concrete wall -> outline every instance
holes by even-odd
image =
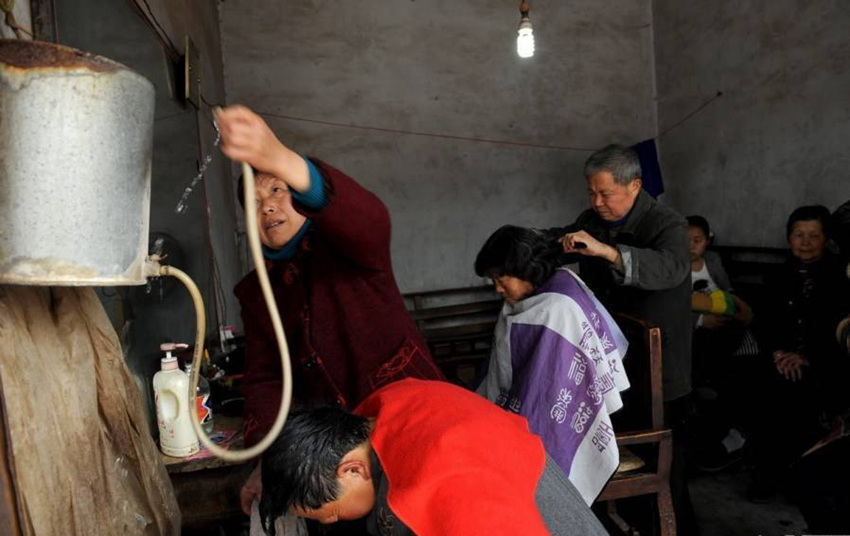
[[[655,135],[650,0],[586,0],[532,3],[531,15],[537,39],[537,56],[526,61],[517,57],[515,41],[519,4],[474,0],[464,2],[376,0],[361,2],[321,0],[293,3],[270,0],[228,0],[220,5],[227,99],[268,113],[401,130],[595,149],[613,141],[633,143]],[[393,248],[396,276],[403,291],[456,287],[482,283],[471,270],[475,255],[487,236],[503,223],[549,227],[570,222],[587,204],[581,167],[591,150],[552,150],[360,130],[265,117],[284,142],[304,154],[315,155],[343,169],[379,195],[389,207],[394,222]]]
[[[660,142],[662,166],[668,188],[667,200],[684,214],[699,213],[707,217],[716,230],[718,241],[723,244],[785,246],[784,223],[791,210],[798,205],[820,203],[833,209],[850,197],[850,178],[847,142],[850,138],[850,6],[842,0],[801,1],[787,0],[764,0],[746,3],[730,0],[653,0],[659,127],[662,131],[720,89],[725,94],[702,112],[667,135]]]

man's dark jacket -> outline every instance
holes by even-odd
[[[591,209],[585,210],[571,226],[547,230],[553,238],[582,229],[598,240],[619,250],[627,269],[625,274],[619,273],[609,261],[597,257],[568,255],[564,262],[579,262],[581,276],[606,306],[611,310],[645,319],[662,328],[663,391],[665,401],[674,400],[691,392],[691,291],[689,241],[685,219],[669,207],[659,203],[642,189],[625,222],[617,226],[613,226],[601,218]]]

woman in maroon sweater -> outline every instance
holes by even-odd
[[[378,197],[341,172],[320,161],[306,159],[284,146],[260,117],[244,107],[233,106],[217,114],[222,134],[222,151],[232,159],[249,163],[257,170],[256,204],[259,232],[274,294],[280,310],[293,362],[294,404],[305,406],[332,404],[351,409],[379,387],[402,378],[444,379],[407,311],[394,279],[390,253],[391,226],[388,211]],[[281,372],[277,346],[256,273],[251,271],[234,289],[241,303],[247,344],[244,383],[245,406],[244,436],[246,445],[256,444],[271,427],[280,404]],[[252,475],[242,492],[242,508],[248,510],[260,493],[259,474]]]

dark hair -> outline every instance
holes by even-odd
[[[615,144],[611,144],[590,155],[585,164],[584,171],[586,179],[602,171],[607,171],[611,173],[616,183],[620,185],[627,185],[635,179],[643,176],[639,158],[636,152],[631,148]]]
[[[274,521],[294,506],[301,508],[317,509],[337,499],[339,494],[337,468],[346,454],[368,440],[370,433],[370,425],[367,419],[350,413],[338,407],[321,407],[310,410],[292,412],[280,435],[264,455],[262,461],[262,497],[259,507],[263,527],[270,536],[275,536]]]
[[[710,240],[712,237],[709,224],[707,220],[703,217],[698,215],[691,215],[686,218],[689,227],[696,227],[702,230],[706,238]]]
[[[237,189],[236,194],[241,207],[245,210],[244,187],[244,174],[240,174],[237,183]],[[252,166],[251,168],[254,174],[255,178],[259,173],[257,169]]]
[[[475,261],[475,271],[477,275],[495,278],[506,275],[516,277],[532,284],[535,289],[549,279],[558,265],[562,248],[559,243],[547,240],[542,232],[532,229],[508,225],[500,228],[489,237],[479,252]]]
[[[788,218],[786,226],[786,238],[790,238],[794,226],[797,222],[804,221],[820,221],[825,238],[830,238],[830,212],[824,205],[811,205],[809,206],[802,206],[795,209]]]

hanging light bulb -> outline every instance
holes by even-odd
[[[530,8],[529,4],[524,1],[520,4],[521,20],[518,30],[517,45],[517,51],[519,56],[523,58],[533,57],[535,48],[532,24],[531,23],[528,15]]]

